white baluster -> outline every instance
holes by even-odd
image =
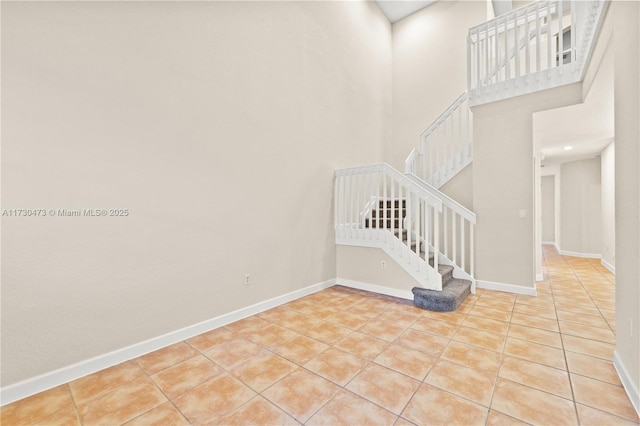
[[[443,159],[443,163],[440,169],[442,173],[443,179],[446,178],[448,159],[447,144],[448,146],[447,131],[447,118],[445,117],[441,124],[443,131],[442,143]]]
[[[481,86],[480,62],[480,33],[479,29],[480,28],[476,29],[476,88],[480,88]]]
[[[348,207],[350,202],[351,202],[348,185],[349,185],[349,179],[347,175],[342,175],[341,180],[342,180],[343,192],[342,217],[342,236],[346,238],[347,236],[348,211]]]
[[[360,185],[364,186],[362,176],[362,169],[358,169],[356,177],[356,192],[357,196],[356,201],[356,209],[358,220],[358,228],[357,233],[358,239],[362,239],[364,234],[364,230],[363,229],[365,224],[360,222],[362,219],[362,215],[364,203],[364,197],[363,190]]]
[[[428,179],[427,164],[427,158],[426,141],[426,137],[423,133],[423,135],[421,135],[421,141],[422,165],[422,170],[420,174],[418,175],[426,181]]]
[[[456,227],[456,214],[454,210],[453,209],[451,213],[452,233],[453,257],[452,258],[454,264],[458,264],[456,263],[457,257],[457,248]]]
[[[469,159],[471,156],[472,130],[469,114],[470,110],[469,100],[467,99],[465,102],[466,124],[466,137],[467,155]]]
[[[465,271],[469,271],[466,267],[465,260],[465,222],[464,218],[461,214],[460,217],[460,227],[461,239],[460,237],[461,243],[461,262],[460,264],[461,268]]]
[[[383,176],[383,195],[382,200],[384,200],[385,201],[378,200],[378,208],[380,208],[381,202],[382,202],[386,204],[387,196],[387,178],[386,174],[383,173],[382,178]],[[386,225],[388,217],[387,212],[386,205],[383,204],[382,211],[382,216],[385,223]],[[387,239],[387,235],[388,234],[384,233],[384,238],[386,242]]]
[[[440,180],[439,176],[440,166],[440,158],[439,153],[440,149],[439,144],[440,144],[439,137],[439,127],[436,127],[435,132],[434,138],[435,148],[435,168],[432,174],[432,185],[436,186],[434,182],[439,182]]]
[[[471,38],[470,34],[467,34],[467,87],[467,92],[471,91]]]
[[[475,250],[474,243],[474,225],[471,221],[470,224],[470,229],[469,233],[470,243],[470,275],[475,278],[474,265],[474,254]]]
[[[363,172],[363,204],[362,202],[363,213],[366,213],[365,207],[370,205],[370,201],[369,194],[370,193],[369,186],[369,177],[371,173],[369,173],[366,168]],[[371,237],[373,226],[373,217],[371,217],[370,226],[366,228],[364,233],[362,237],[370,239]],[[379,224],[375,224],[376,227]]]
[[[384,176],[384,172],[379,171],[374,175],[375,187],[374,195],[371,202],[375,204],[372,207],[372,211],[375,207],[376,213],[376,217],[379,221],[381,217],[380,213],[379,202],[381,190],[380,185],[380,180],[381,176]],[[380,240],[382,232],[377,232],[377,239]],[[383,221],[384,225],[383,229],[387,229],[386,222]]]
[[[450,254],[448,248],[448,228],[447,224],[448,220],[448,208],[444,206],[443,207],[443,223],[444,245],[444,252],[445,257],[450,257]]]
[[[464,145],[462,130],[462,112],[461,108],[465,107],[464,106],[464,100],[460,105],[458,111],[458,152],[460,153],[459,158],[459,162],[462,163],[463,157],[462,153],[464,149],[465,143]]]
[[[396,230],[395,221],[395,211],[392,206],[391,211],[391,231],[394,236],[395,234],[395,228]],[[390,178],[391,188],[391,200],[395,200],[395,182],[393,178]],[[388,209],[389,205],[389,199],[385,200],[385,209]]]
[[[520,28],[518,25],[518,18],[517,13],[514,16],[514,45],[515,67],[515,78],[519,78],[521,73],[520,66],[520,55],[521,55],[519,43]],[[515,80],[515,85],[518,86],[518,80]]]
[[[402,215],[402,202],[404,189],[401,182],[398,182],[398,199],[397,201],[398,205],[397,209],[398,227],[399,237],[402,243],[400,246],[400,257],[404,252],[403,246],[404,242],[403,232],[405,228],[404,225],[404,219]],[[393,210],[391,211],[396,211],[396,207],[395,205],[396,201],[395,200],[392,202]]]
[[[436,272],[438,271],[438,253],[440,252],[439,243],[439,213],[434,209],[434,230],[433,234],[434,242],[434,264],[433,266]],[[441,285],[440,288],[441,290]]]
[[[430,178],[430,182],[433,186],[434,184],[434,166],[435,162],[434,155],[434,147],[433,134],[431,134],[427,137],[429,137],[429,152],[430,150],[429,160],[430,166],[428,178]]]
[[[508,18],[505,17],[504,33],[505,45],[505,80],[509,80],[510,78],[510,56],[509,49],[508,22]],[[505,85],[505,89],[509,86]]]
[[[528,84],[529,80],[529,76],[531,72],[530,55],[531,57],[530,48],[530,31],[529,14],[529,10],[527,9],[524,16],[525,18],[525,74],[526,78],[525,79],[525,83]]]
[[[563,70],[563,62],[564,64],[563,57],[564,46],[563,27],[563,1],[559,0],[558,3],[558,59],[559,73],[562,74]]]
[[[412,236],[412,230],[413,226],[412,219],[412,213],[413,205],[412,207],[413,196],[410,192],[408,187],[404,188],[405,196],[406,201],[404,202],[405,206],[405,216],[404,220],[406,221],[404,227],[407,231],[407,242],[408,252],[411,252]],[[408,256],[407,262],[411,264],[411,256]],[[402,208],[403,200],[400,200],[400,208]]]
[[[571,6],[571,29],[570,27],[571,35],[571,47],[570,51],[571,59],[571,68],[572,72],[575,72],[576,68],[577,57],[576,52],[576,13],[575,8],[577,7],[574,3]]]
[[[456,148],[456,142],[454,126],[455,124],[454,119],[455,115],[455,108],[451,113],[449,123],[450,121],[450,130],[451,134],[450,139],[450,155],[451,159],[449,165],[452,170],[455,165],[455,155],[457,151]]]
[[[425,213],[424,211],[425,219],[424,234],[425,234],[424,238],[425,244],[424,248],[425,250],[425,259],[428,263],[429,258],[429,254],[431,242],[430,235],[430,230],[432,225],[430,221],[430,217],[429,213],[430,205],[427,203],[425,203]]]
[[[501,73],[499,65],[499,44],[498,19],[494,19],[494,70],[496,77],[496,83],[500,83],[500,73]]]
[[[413,216],[415,224],[415,252],[418,257],[420,256],[420,238],[421,234],[420,211],[420,207],[421,201],[417,194],[414,194],[414,214]],[[416,262],[418,266],[418,271],[420,267],[420,261]]]
[[[339,179],[339,175],[336,174],[334,182],[334,228],[336,235],[339,235]]]
[[[484,38],[485,54],[485,70],[486,74],[485,76],[485,80],[487,87],[487,93],[489,93],[489,85],[491,76],[490,73],[490,54],[489,47],[490,45],[489,40],[488,27],[488,23],[484,25],[485,40]]]
[[[346,217],[347,223],[344,223],[346,227],[348,223],[348,229],[349,229],[348,233],[349,238],[352,238],[352,230],[351,232],[352,224],[352,217],[351,219],[352,211],[353,198],[352,185],[352,180],[354,176],[350,175],[345,177],[347,179],[348,193],[348,204],[344,207],[346,207]]]
[[[541,69],[541,45],[540,41],[541,35],[540,26],[539,9],[540,9],[538,5],[536,5],[535,13],[536,29],[536,70],[537,74],[536,78],[539,79],[539,73]]]
[[[552,36],[551,29],[552,25],[551,18],[551,5],[549,4],[547,8],[547,27],[546,25],[547,31],[547,68],[548,72],[547,74],[547,78],[551,78],[552,58],[552,47],[551,42]]]

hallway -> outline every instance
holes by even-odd
[[[1,408],[2,425],[109,424],[149,425],[154,424],[343,424],[358,425],[381,424],[524,424],[568,425],[637,424],[638,419],[611,364],[615,343],[614,276],[596,260],[560,256],[553,246],[544,246],[544,282],[537,284],[537,298],[478,289],[455,313],[436,313],[417,309],[407,301],[336,286],[9,405]]]

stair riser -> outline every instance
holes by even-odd
[[[454,280],[446,289],[443,285],[443,291],[428,290],[423,288],[416,287],[412,289],[414,296],[414,305],[420,308],[433,311],[448,312],[455,311],[470,293],[471,282],[463,280]]]

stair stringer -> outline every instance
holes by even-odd
[[[408,273],[420,286],[428,289],[442,291],[442,276],[432,267],[428,264],[428,260],[425,260],[400,239],[387,229],[358,228],[345,231],[348,235],[350,231],[352,237],[341,237],[339,232],[336,233],[336,244],[375,248],[381,249]]]
[[[438,260],[439,264],[444,265],[448,265],[453,267],[453,271],[452,273],[454,279],[462,279],[467,280],[471,282],[471,293],[475,295],[476,289],[476,282],[474,277],[473,277],[441,253],[438,254]]]
[[[438,253],[438,264],[452,266],[453,270],[452,275],[454,279],[460,279],[467,280],[471,282],[471,290],[472,294],[475,294],[476,285],[475,278],[465,271],[461,267],[457,265],[442,253]],[[429,256],[433,255],[434,251],[434,247],[430,245],[429,248]],[[416,235],[412,231],[412,240],[415,241]],[[420,241],[421,247],[424,247],[424,242],[421,238]],[[426,254],[424,258],[429,258]],[[423,250],[422,253],[426,253]]]

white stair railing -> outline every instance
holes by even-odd
[[[401,173],[386,163],[367,166],[337,170],[335,182],[335,228],[337,244],[381,248],[398,263],[425,288],[442,291],[442,277],[437,273],[439,258],[435,256],[433,266],[429,265],[429,251],[433,250],[438,253],[440,245],[439,240],[440,234],[439,221],[442,210],[442,202]]]
[[[467,87],[472,105],[493,101],[580,81],[586,64],[593,48],[595,37],[608,3],[604,0],[571,1],[555,0],[542,0],[519,8],[470,29],[468,36]]]
[[[454,267],[454,277],[472,280],[472,292],[475,293],[474,262],[474,236],[476,221],[476,214],[416,176],[409,173],[406,175],[423,189],[442,202],[443,208],[440,219],[442,232],[440,237],[441,245],[441,263],[449,264]]]
[[[335,184],[335,228],[337,244],[381,248],[427,289],[442,290],[442,277],[437,273],[439,263],[454,266],[453,277],[473,280],[474,262],[474,236],[475,215],[433,187],[424,183],[418,177],[402,174],[387,163],[337,170]],[[429,265],[429,254],[433,255],[433,265]]]
[[[473,152],[471,116],[467,92],[464,92],[428,127],[420,135],[420,143],[418,148],[413,150],[405,162],[405,172],[416,175],[431,185],[437,188],[441,187],[472,161]]]
[[[576,26],[575,47],[576,67],[583,72],[593,51],[596,37],[599,32],[609,2],[602,0],[582,0],[575,8],[575,12],[572,25]]]

